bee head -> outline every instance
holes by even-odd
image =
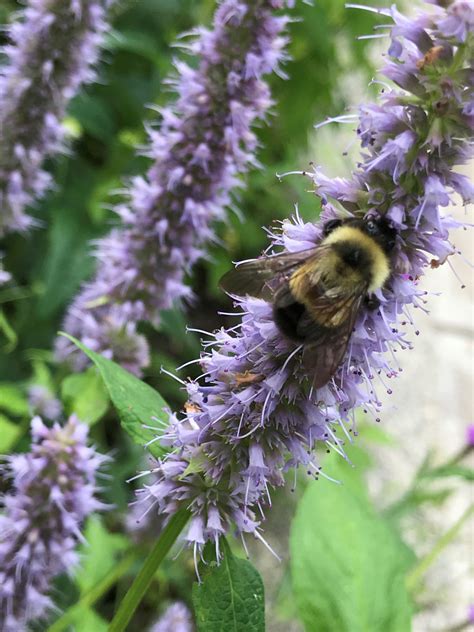
[[[388,255],[395,245],[397,232],[389,221],[385,217],[372,215],[362,219],[351,218],[349,219],[333,219],[326,222],[323,227],[323,237],[325,238],[336,229],[342,226],[354,226],[374,239]]]
[[[395,245],[397,233],[392,224],[383,216],[370,216],[361,220],[360,228],[377,242],[387,254],[391,252]]]

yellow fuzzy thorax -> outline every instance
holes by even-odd
[[[382,287],[389,276],[390,272],[389,261],[385,253],[376,241],[368,235],[357,228],[352,226],[341,226],[332,231],[322,242],[323,245],[329,245],[342,242],[351,242],[364,249],[369,255],[372,261],[372,281],[367,291],[374,292]]]

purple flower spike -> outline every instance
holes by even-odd
[[[474,424],[472,424],[468,426],[466,433],[466,442],[469,447],[474,447]]]
[[[5,284],[11,279],[11,275],[6,271],[5,270],[0,260],[0,287]]]
[[[61,403],[48,388],[40,384],[33,384],[28,389],[28,401],[30,409],[30,413],[51,420],[57,419],[61,414],[63,409]]]
[[[151,627],[150,632],[193,632],[194,628],[189,610],[183,602],[176,602],[167,608],[167,609],[157,622]]]
[[[30,0],[19,20],[9,28],[10,43],[2,50],[6,55],[6,63],[0,70],[0,236],[10,231],[24,231],[32,226],[34,220],[24,212],[27,207],[42,196],[51,184],[50,175],[42,169],[43,159],[63,150],[64,130],[61,123],[68,102],[77,92],[81,85],[94,79],[93,67],[98,57],[98,49],[105,28],[103,3],[99,0]]]
[[[53,578],[62,573],[72,573],[78,562],[78,555],[75,551],[76,544],[81,538],[81,526],[88,515],[104,506],[95,498],[96,488],[95,479],[98,468],[107,460],[86,444],[88,427],[72,416],[62,428],[58,423],[51,428],[46,427],[38,416],[32,420],[32,448],[30,453],[8,456],[7,461],[8,476],[12,478],[12,490],[2,497],[4,512],[0,517],[0,629],[4,632],[16,632],[26,629],[28,622],[37,621],[44,617],[52,606],[52,601],[48,595]]]
[[[172,514],[183,505],[193,512],[187,538],[194,547],[195,559],[206,541],[214,542],[219,557],[219,536],[227,532],[250,533],[263,541],[259,528],[266,508],[271,505],[271,488],[283,485],[285,472],[302,464],[310,475],[325,476],[317,447],[338,452],[346,459],[344,447],[356,435],[355,408],[359,408],[380,422],[381,392],[392,393],[391,381],[400,373],[399,352],[412,348],[413,335],[418,335],[411,311],[425,309],[426,293],[419,285],[427,269],[436,269],[457,251],[448,239],[450,230],[460,225],[442,211],[458,191],[467,202],[473,191],[453,168],[466,162],[472,154],[472,135],[466,109],[472,98],[469,70],[474,44],[474,35],[446,33],[446,21],[457,16],[457,3],[407,19],[394,10],[382,12],[394,20],[392,36],[398,43],[397,59],[390,59],[383,73],[390,77],[395,66],[412,75],[414,92],[385,87],[377,103],[360,107],[358,131],[362,149],[361,160],[349,179],[328,178],[319,167],[301,174],[311,178],[324,207],[320,223],[304,223],[298,216],[283,223],[281,232],[272,234],[274,247],[287,252],[300,252],[321,243],[323,223],[335,218],[385,216],[397,233],[391,257],[390,276],[382,289],[377,290],[378,308],[362,305],[342,363],[325,386],[316,389],[302,359],[303,346],[284,337],[275,324],[271,304],[259,298],[235,298],[240,324],[208,335],[201,358],[205,381],[187,383],[188,403],[180,419],[172,419],[165,440],[175,448],[155,469],[156,479],[138,494],[156,505],[160,514]],[[463,24],[472,24],[469,16],[463,16]]]
[[[258,142],[252,128],[255,122],[265,119],[272,102],[269,88],[262,77],[273,71],[281,73],[279,66],[285,55],[283,51],[287,40],[283,34],[288,18],[274,14],[285,5],[284,0],[223,0],[217,9],[212,30],[198,29],[187,48],[200,59],[197,70],[180,61],[176,62],[177,77],[170,82],[178,94],[176,102],[161,111],[161,126],[148,125],[149,143],[145,153],[154,161],[145,178],[137,177],[130,183],[127,202],[115,209],[124,224],[99,243],[97,254],[99,264],[96,277],[74,301],[62,327],[93,349],[106,355],[137,374],[149,362],[148,349],[144,338],[135,331],[137,322],[144,319],[158,325],[161,310],[169,308],[178,301],[191,299],[192,293],[184,278],[194,263],[203,256],[206,245],[215,239],[213,221],[225,219],[225,209],[231,205],[231,191],[242,185],[241,176],[251,167],[257,165],[255,154]],[[57,341],[57,356],[64,360],[73,349],[65,338]]]
[[[472,604],[469,606],[468,613],[468,622],[474,624],[474,604]]]

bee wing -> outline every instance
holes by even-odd
[[[318,320],[317,324],[308,313],[301,318],[298,329],[308,342],[304,349],[303,356],[303,362],[308,372],[314,374],[313,383],[314,388],[322,388],[332,377],[344,358],[362,300],[366,290],[366,285],[361,283],[353,288],[350,294],[341,293],[339,297],[329,299],[323,295],[313,305],[313,313],[318,313]],[[335,318],[341,323],[336,326],[330,326],[329,323],[333,323]]]
[[[231,294],[242,296],[248,295],[267,300],[271,300],[277,287],[290,276],[295,269],[315,256],[322,248],[317,247],[294,253],[286,252],[241,263],[224,275],[219,282],[220,288]]]

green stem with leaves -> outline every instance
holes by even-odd
[[[461,528],[468,519],[474,510],[474,504],[468,507],[467,509],[456,522],[436,543],[432,550],[424,557],[417,564],[407,577],[406,582],[407,588],[411,593],[417,586],[428,569],[433,563],[444,549],[448,546],[455,537]]]
[[[164,529],[147,558],[143,566],[121,603],[108,629],[109,632],[123,632],[128,624],[144,596],[159,566],[186,525],[190,517],[190,512],[186,509],[182,509],[173,516]]]
[[[48,632],[61,632],[74,622],[76,614],[84,608],[91,607],[122,577],[127,573],[137,558],[137,552],[133,551],[118,562],[119,563],[89,591],[85,594],[56,621],[48,628]]]

